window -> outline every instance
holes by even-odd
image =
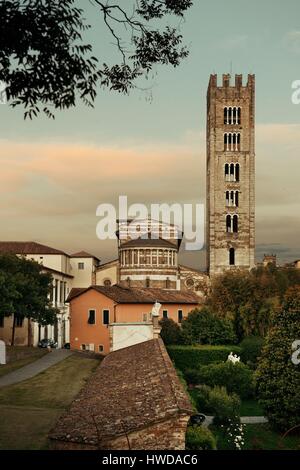
[[[230,248],[229,251],[229,265],[235,265],[235,250],[234,248]]]
[[[238,164],[236,164],[235,167],[235,181],[238,182],[239,182],[240,169],[240,165]]]
[[[237,233],[238,231],[238,216],[236,215],[230,216],[232,215],[227,215],[226,218],[226,232],[229,233]]]
[[[104,325],[108,325],[109,323],[109,313],[110,313],[108,309],[107,310],[103,310],[103,323]]]
[[[81,350],[85,351],[89,351],[90,349],[89,344],[81,344]]]
[[[182,323],[183,317],[183,312],[182,310],[178,310],[178,323]]]
[[[228,182],[239,182],[240,168],[240,166],[237,162],[236,164],[232,163],[226,163],[225,166],[224,171],[225,169],[225,181]]]
[[[4,316],[0,315],[0,328],[3,328],[4,326]]]
[[[225,133],[224,136],[224,151],[230,151],[234,152],[235,151],[240,151],[241,135],[240,133]]]
[[[225,107],[224,110],[224,125],[240,125],[241,123],[241,108],[239,107],[233,106],[235,107]]]
[[[105,279],[104,282],[104,286],[107,287],[111,286],[112,284],[111,280],[109,279]]]
[[[169,289],[170,287],[170,280],[168,276],[166,279],[166,289]]]
[[[80,270],[84,270],[84,263],[83,262],[79,262],[78,265],[78,269]]]
[[[20,315],[16,314],[15,317],[15,326],[18,327],[23,327],[24,317],[24,315]]]
[[[146,279],[146,288],[149,288],[150,286],[150,279],[148,276]]]
[[[163,318],[166,319],[168,318],[168,311],[167,310],[163,310]]]
[[[89,314],[88,321],[89,324],[95,324],[96,322],[96,311],[94,310],[89,310]]]
[[[127,277],[126,282],[127,282],[127,286],[130,287],[131,283],[130,277]]]
[[[236,233],[238,232],[238,217],[239,216],[235,215],[233,217],[233,232]]]
[[[232,216],[228,215],[226,217],[226,231],[227,233],[231,233],[231,217]]]
[[[239,192],[237,191],[226,191],[226,206],[229,207],[238,207],[239,203]]]
[[[99,345],[98,348],[98,349],[100,353],[104,351],[104,346],[103,345]]]

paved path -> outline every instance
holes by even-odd
[[[247,417],[241,417],[241,423],[244,424],[260,424],[267,423],[268,421],[268,419],[263,416],[249,416]],[[206,418],[203,424],[205,426],[209,426],[212,424],[214,416],[206,416]]]
[[[72,351],[65,349],[57,349],[53,350],[39,359],[21,368],[7,374],[0,378],[0,387],[14,384],[26,380],[35,376],[41,372],[58,363],[73,353]]]

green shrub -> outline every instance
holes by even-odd
[[[264,340],[262,337],[256,336],[249,336],[244,339],[240,344],[241,350],[241,359],[243,362],[251,367],[255,368],[257,364],[257,361],[260,355],[264,344]]]
[[[209,393],[209,408],[211,409],[214,416],[214,424],[226,424],[230,422],[232,423],[240,421],[240,407],[241,403],[238,395],[234,394],[228,394],[228,393],[225,387],[221,387],[215,386]]]
[[[207,344],[216,345],[231,344],[235,343],[237,339],[234,330],[232,322],[228,320],[217,317],[206,307],[202,309],[195,309],[189,313],[188,317],[182,322],[182,336],[184,344]]]
[[[271,424],[280,430],[285,431],[295,426],[300,425],[300,366],[292,362],[292,345],[295,340],[300,339],[300,286],[289,289],[284,301],[282,311],[276,314],[273,325],[267,337],[266,342],[259,360],[258,367],[256,374],[258,397]]]
[[[160,335],[163,340],[165,345],[176,344],[181,344],[182,342],[182,338],[181,329],[179,325],[174,321],[172,319],[164,318],[159,322],[161,329]]]
[[[188,426],[186,434],[186,450],[216,450],[216,440],[211,431],[207,427],[201,426]]]
[[[194,389],[193,397],[193,401],[195,404],[197,409],[200,413],[209,414],[210,414],[212,410],[211,409],[209,405],[209,396],[211,389],[212,388],[206,385],[199,385],[198,387]]]
[[[231,351],[235,354],[240,355],[241,351],[241,348],[237,346],[218,346],[204,345],[194,346],[176,345],[172,345],[167,347],[169,354],[171,358],[174,362],[177,368],[185,372],[188,369],[196,369],[203,365],[209,364],[215,362],[222,362],[226,361]]]
[[[224,386],[229,393],[236,393],[242,398],[251,398],[254,394],[254,386],[253,373],[249,367],[242,363],[237,363],[233,364],[230,360],[226,362],[204,366],[199,369],[198,374],[193,378],[197,378],[198,382],[196,383],[205,384],[211,386]]]

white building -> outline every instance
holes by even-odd
[[[53,278],[53,290],[50,295],[53,305],[58,308],[60,312],[57,316],[57,322],[53,325],[49,325],[45,327],[33,322],[31,326],[31,344],[36,346],[41,339],[48,338],[57,341],[59,347],[63,347],[64,344],[69,342],[69,332],[70,328],[69,319],[69,305],[65,302],[71,289],[78,287],[88,287],[95,282],[95,271],[100,261],[97,257],[85,252],[81,252],[70,255],[60,250],[56,249],[34,242],[0,242],[0,253],[11,253],[24,256],[37,262],[43,265],[45,271],[50,272]],[[16,322],[15,345],[28,345],[28,322],[22,318]],[[8,344],[10,343],[12,324],[12,317],[5,317],[0,324],[0,339],[2,339]]]

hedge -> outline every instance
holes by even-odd
[[[216,444],[216,440],[211,431],[207,427],[201,426],[188,426],[186,434],[186,450],[216,450],[217,448]]]
[[[215,362],[225,362],[227,359],[231,351],[234,354],[241,355],[241,348],[238,346],[219,346],[203,345],[193,346],[175,345],[171,345],[167,347],[169,355],[174,362],[176,367],[184,372],[187,369],[197,368],[202,365],[206,365]]]

